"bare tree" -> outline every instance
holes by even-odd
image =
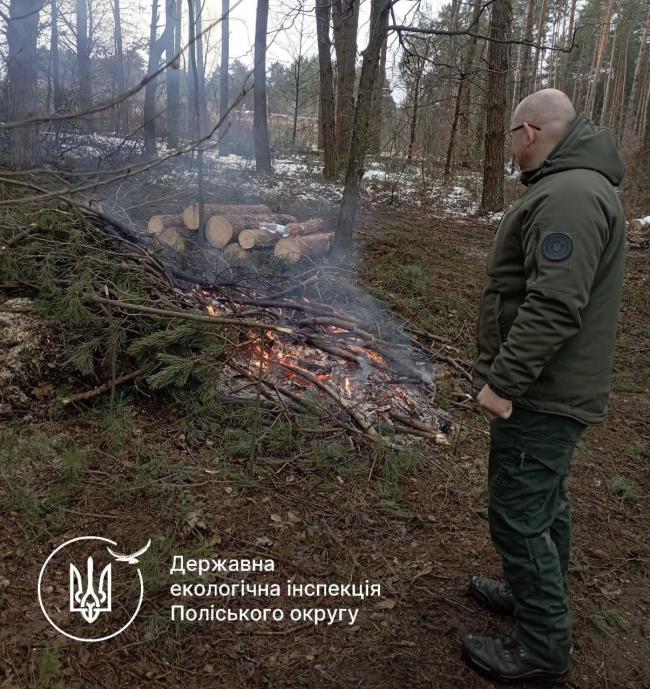
[[[219,114],[222,123],[220,132],[219,147],[219,155],[227,155],[229,151],[228,140],[228,131],[230,124],[228,117],[229,103],[229,39],[230,35],[229,24],[230,0],[222,0],[222,16],[221,20],[222,38],[221,46],[220,79]]]
[[[386,36],[389,14],[392,0],[371,0],[369,41],[365,50],[364,50],[350,146],[343,195],[333,247],[334,254],[341,257],[348,253],[352,243],[352,235],[358,207],[361,181],[364,173],[364,163],[367,146],[367,139],[373,91],[379,69],[380,53]]]
[[[463,125],[465,140],[468,141],[467,132],[469,128],[470,85],[471,87],[470,76],[474,66],[475,56],[478,39],[472,36],[463,63],[463,68],[460,76],[453,117],[444,170],[444,177],[445,183],[450,183],[453,178],[455,167],[455,161],[456,145],[459,123]],[[471,24],[469,30],[476,33],[478,27],[481,11],[481,0],[474,0]]]
[[[272,171],[267,109],[266,76],[266,59],[269,0],[257,0],[254,60],[254,135],[256,166],[256,171],[261,174],[270,174]]]
[[[414,78],[410,97],[411,101],[411,111],[409,133],[409,140],[407,160],[411,160],[413,155],[416,138],[422,79],[429,55],[430,45],[430,41],[426,39],[410,49],[408,57],[409,71],[414,74]],[[420,47],[423,52],[419,53]]]
[[[511,113],[513,112],[519,101],[529,93],[531,82],[529,75],[529,70],[531,51],[530,45],[519,45],[517,53],[517,63],[513,88],[513,95],[511,107]],[[532,42],[536,9],[536,0],[528,0],[528,4],[525,29],[525,38]],[[516,162],[514,156],[512,156],[510,162],[511,173],[514,172]],[[576,0],[573,0],[574,6]],[[544,9],[542,6],[542,13]]]
[[[153,158],[157,155],[156,146],[156,120],[157,116],[156,109],[156,91],[159,81],[158,77],[148,80],[146,85],[143,110],[144,146],[144,153],[146,158]],[[177,22],[171,21],[166,23],[163,33],[157,39],[158,7],[158,0],[152,0],[152,9],[149,42],[148,74],[152,74],[158,70],[163,52],[174,40],[170,37]],[[191,33],[192,38],[195,33]],[[189,39],[194,42],[193,38]]]
[[[53,94],[54,109],[58,111],[63,105],[63,91],[60,73],[59,46],[58,7],[57,0],[51,0],[50,4],[51,12],[50,54],[50,73],[51,81],[48,79],[48,97],[47,101],[49,110],[50,104],[50,83]]]
[[[169,143],[174,147],[178,145],[179,141],[180,103],[179,64],[172,64],[165,74],[166,80],[167,131]],[[166,61],[170,61],[180,50],[181,12],[180,0],[165,0],[165,15],[166,37],[164,47]]]
[[[13,121],[19,121],[34,116],[37,103],[37,45],[39,18],[42,0],[10,0],[8,21],[6,31],[8,46],[7,73],[7,104]],[[26,168],[37,162],[39,155],[39,135],[37,126],[21,126],[9,130],[9,155],[12,166],[16,168]]]
[[[144,154],[148,159],[156,156],[155,102],[156,80],[154,79],[146,83],[143,109],[144,147]],[[152,0],[149,39],[149,52],[147,73],[150,74],[155,71],[159,63],[162,52],[162,45],[157,39],[158,5],[158,0]]]
[[[603,4],[601,14],[599,31],[594,53],[592,68],[592,77],[589,82],[584,110],[591,118],[593,115],[595,103],[596,90],[600,81],[600,73],[606,47],[609,40],[613,9],[613,4],[614,0],[606,0],[606,4]]]
[[[336,103],[336,131],[337,153],[340,165],[344,165],[348,155],[354,115],[354,94],[356,70],[357,35],[360,0],[335,0],[332,7],[333,16],[334,42],[337,62]]]
[[[474,0],[470,30],[472,34],[465,59],[461,82],[459,86],[459,98],[460,102],[459,123],[460,134],[459,151],[459,157],[464,160],[469,154],[471,140],[470,133],[471,120],[470,115],[472,84],[472,78],[476,65],[476,56],[478,45],[478,32],[482,6],[481,0]],[[455,153],[452,149],[452,159],[449,167],[453,170],[453,157]]]
[[[533,61],[532,68],[531,83],[533,91],[537,90],[538,86],[540,63],[540,59],[543,53],[541,47],[545,38],[546,26],[547,4],[546,0],[541,0],[541,5],[539,11],[539,17],[536,37],[537,45]]]
[[[203,20],[203,14],[204,0],[195,0],[193,4],[195,15],[195,23],[194,34],[196,38],[196,55],[198,74],[198,100],[201,111],[201,122],[203,127],[207,126],[209,121],[207,107],[207,100],[205,96],[205,66]],[[202,129],[198,134],[202,137],[204,133]]]
[[[195,139],[203,129],[202,122],[202,109],[199,102],[200,92],[200,87],[199,83],[200,77],[197,61],[196,25],[193,19],[196,15],[192,0],[188,0],[190,68],[192,72],[194,105],[193,110],[195,119],[194,128]],[[199,218],[198,237],[200,246],[205,243],[205,201],[203,155],[203,143],[200,142],[197,149],[198,198],[198,210]]]
[[[609,119],[610,109],[610,93],[612,89],[613,78],[615,73],[615,61],[617,42],[621,26],[621,18],[619,13],[617,18],[612,45],[611,53],[608,67],[602,106],[600,116],[600,125],[605,126]]]
[[[115,57],[114,81],[116,93],[120,94],[124,92],[126,88],[123,53],[123,44],[121,14],[120,0],[113,0],[114,31]],[[117,131],[121,131],[126,128],[125,117],[125,103],[120,103],[116,108],[116,127]]]
[[[517,63],[515,77],[512,107],[514,110],[519,100],[524,96],[528,95],[530,88],[528,76],[531,51],[530,45],[519,45],[517,53]],[[525,38],[532,42],[536,9],[536,0],[529,0],[527,10],[525,30]]]
[[[338,161],[336,145],[333,79],[333,70],[331,58],[330,24],[331,10],[331,0],[316,0],[316,15],[320,86],[319,93],[319,127],[322,137],[322,144],[324,151],[324,177],[328,180],[336,180],[338,167]]]
[[[490,41],[488,49],[488,76],[486,94],[486,111],[485,155],[481,212],[499,211],[503,209],[504,201],[503,187],[506,114],[507,108],[507,94],[508,48],[507,43]],[[489,36],[494,39],[505,40],[509,39],[512,16],[510,0],[494,0],[491,11]]]
[[[304,14],[301,14],[301,20],[299,38],[298,53],[294,63],[294,104],[293,113],[292,136],[292,146],[295,147],[297,134],[297,127],[300,101],[301,71],[303,55],[302,54],[303,39],[304,33]]]
[[[569,43],[573,40],[576,11],[577,0],[571,0],[571,7],[569,13],[569,22],[566,36]],[[559,86],[561,90],[566,90],[567,86],[566,81],[566,73],[569,54],[565,52],[561,59],[561,77]]]
[[[639,52],[637,56],[632,84],[624,121],[623,128],[625,131],[629,131],[633,128],[634,122],[634,114],[637,103],[637,94],[639,90],[642,68],[645,63],[646,46],[650,32],[650,6],[649,6],[640,45]]]
[[[648,79],[648,83],[646,87],[645,108],[645,113],[646,117],[645,122],[645,127],[643,137],[643,147],[641,150],[641,160],[642,168],[646,177],[650,174],[650,79]]]
[[[77,0],[76,29],[77,67],[77,74],[80,105],[82,109],[88,108],[92,102],[92,91],[90,69],[90,48],[88,28],[88,0]]]
[[[387,48],[387,35],[382,48],[380,59],[379,71],[373,91],[373,96],[371,108],[373,115],[373,126],[369,132],[368,151],[374,153],[380,153],[381,149],[381,142],[383,111],[383,103],[384,87],[386,79],[386,70]]]

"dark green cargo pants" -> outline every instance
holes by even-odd
[[[497,419],[491,423],[489,465],[489,524],[492,540],[502,559],[504,576],[511,588],[515,604],[515,635],[525,646],[545,660],[564,666],[568,661],[571,642],[571,622],[569,609],[567,580],[571,538],[570,509],[567,482],[572,454],[585,425],[568,417],[514,408],[509,420]]]

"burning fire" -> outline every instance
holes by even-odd
[[[325,399],[337,399],[343,408],[353,410],[354,419],[367,419],[364,423],[374,425],[373,419],[390,420],[392,413],[399,413],[426,428],[420,420],[430,409],[430,390],[423,389],[421,381],[404,374],[389,353],[385,357],[370,345],[367,335],[356,329],[352,320],[349,328],[344,327],[348,321],[346,317],[340,317],[342,327],[325,322],[328,318],[313,318],[311,323],[301,323],[299,315],[295,323],[285,328],[281,322],[273,329],[248,329],[239,347],[235,362],[239,371],[246,369],[250,378],[262,378],[273,387],[291,389],[293,395],[314,394]],[[229,305],[208,292],[194,292],[210,316],[218,317],[233,314]],[[291,323],[292,310],[289,306],[287,313],[282,310],[283,317]],[[319,386],[326,382],[327,387]]]

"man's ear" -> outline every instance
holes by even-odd
[[[527,146],[529,147],[535,143],[537,133],[535,129],[524,122],[524,131],[526,132],[527,142]]]

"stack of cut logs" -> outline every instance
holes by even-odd
[[[245,259],[256,249],[272,249],[275,256],[284,257],[291,262],[296,262],[303,257],[317,258],[329,253],[334,233],[325,232],[322,219],[313,219],[298,223],[295,217],[284,214],[274,214],[267,205],[240,205],[204,204],[206,242],[211,246],[223,251],[225,256]],[[148,229],[161,243],[171,246],[177,251],[183,251],[186,239],[191,237],[199,227],[199,207],[195,204],[184,208],[182,215],[153,215],[148,222]],[[268,228],[274,225],[287,226],[288,237]]]

